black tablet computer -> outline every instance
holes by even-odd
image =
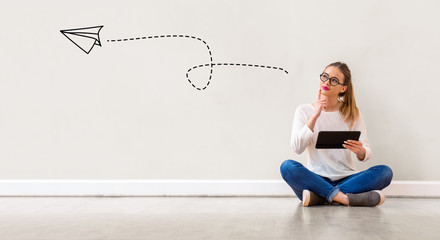
[[[344,149],[343,145],[345,141],[350,140],[354,140],[358,141],[361,133],[360,131],[319,131],[318,136],[316,144],[316,149]]]

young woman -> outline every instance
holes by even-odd
[[[326,67],[320,77],[320,88],[316,103],[300,105],[296,110],[293,122],[291,145],[296,153],[300,154],[307,149],[308,159],[307,168],[297,161],[291,160],[284,161],[281,166],[281,175],[305,206],[309,206],[337,202],[344,205],[357,206],[377,206],[383,203],[385,199],[384,194],[380,191],[390,184],[393,174],[391,169],[384,165],[375,166],[360,172],[356,171],[352,157],[353,152],[358,161],[366,161],[370,158],[372,153],[368,142],[366,129],[362,115],[356,105],[350,71],[346,63],[336,62]],[[350,140],[345,142],[344,149],[315,149],[317,136],[320,131],[361,131],[359,141]]]

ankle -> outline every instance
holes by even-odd
[[[339,202],[340,203],[344,205],[349,205],[349,201],[348,196],[343,193],[339,191],[336,195],[332,200],[333,201]]]

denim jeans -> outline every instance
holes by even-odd
[[[360,193],[375,190],[382,190],[390,184],[393,176],[392,170],[388,166],[382,165],[374,166],[364,171],[357,173],[336,181],[332,181],[329,179],[312,172],[298,162],[293,160],[286,160],[281,165],[280,169],[282,177],[293,190],[300,200],[302,201],[302,190],[308,190],[325,199],[330,203],[339,191],[343,193]]]

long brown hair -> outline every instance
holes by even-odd
[[[339,93],[338,98],[342,103],[342,105],[339,111],[344,118],[344,121],[352,128],[358,119],[359,115],[359,111],[356,104],[351,76],[351,72],[346,63],[339,62],[335,62],[330,64],[325,68],[332,66],[336,67],[343,73],[344,77],[344,81],[343,86],[347,86],[347,90],[343,93]]]

